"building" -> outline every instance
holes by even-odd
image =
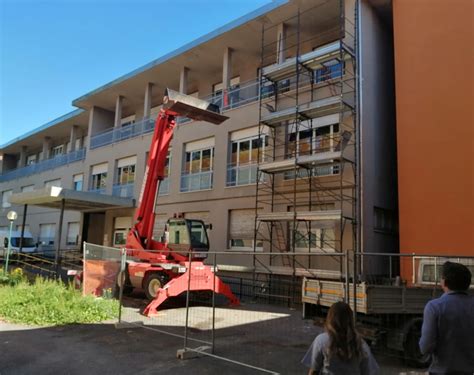
[[[92,203],[75,211],[65,211],[60,239],[58,209],[29,206],[26,219],[28,230],[44,245],[75,248],[83,241],[118,247],[124,245],[124,235],[132,224],[133,204],[139,193],[155,118],[166,87],[215,102],[229,119],[220,126],[182,119],[173,139],[168,161],[168,176],[161,184],[157,210],[156,231],[159,235],[167,218],[178,212],[214,225],[210,232],[211,250],[229,252],[229,257],[221,262],[245,266],[251,265],[251,258],[231,256],[233,250],[257,252],[261,249],[279,254],[288,251],[340,252],[350,250],[369,252],[396,252],[398,248],[397,221],[398,211],[394,79],[394,55],[391,0],[277,0],[72,101],[78,109],[1,146],[0,191],[2,195],[0,226],[5,230],[7,210],[14,209],[21,213],[17,225],[21,224],[23,207],[9,204],[10,196],[55,186],[86,192],[88,197],[107,196],[123,197],[108,208],[98,208]],[[359,272],[377,274],[385,270],[369,256],[360,266]],[[330,264],[303,264],[305,268],[329,269],[337,274],[343,266],[337,261]],[[281,268],[288,266],[283,257],[271,258],[264,261]]]

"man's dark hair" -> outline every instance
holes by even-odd
[[[446,286],[453,291],[464,291],[468,289],[471,283],[471,278],[472,276],[470,271],[465,265],[458,263],[448,261],[443,264],[442,271],[442,277]]]

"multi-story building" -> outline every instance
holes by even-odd
[[[250,250],[332,252],[350,250],[394,252],[398,249],[397,224],[397,185],[393,49],[390,1],[348,0],[277,0],[74,100],[73,105],[78,109],[1,146],[0,191],[2,195],[0,226],[7,227],[6,212],[13,208],[21,215],[15,224],[21,225],[23,207],[9,204],[10,197],[54,186],[84,192],[82,204],[70,205],[64,216],[61,239],[58,234],[59,210],[28,205],[26,221],[29,230],[40,242],[52,245],[60,241],[61,248],[78,246],[83,240],[108,246],[124,245],[124,235],[132,224],[132,199],[137,199],[143,180],[151,134],[166,87],[216,103],[229,119],[220,126],[182,119],[174,134],[168,160],[167,177],[161,184],[157,210],[156,231],[161,233],[165,219],[178,212],[214,224],[210,233],[211,251]],[[99,193],[106,202],[108,196],[124,198],[109,201],[109,207],[95,203]],[[265,233],[281,233],[280,239],[265,240]],[[362,267],[376,271],[374,262],[368,260]],[[245,262],[237,257],[229,257],[228,263]]]

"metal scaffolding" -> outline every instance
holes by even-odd
[[[358,198],[358,131],[356,59],[357,53],[356,2],[335,0],[326,1],[307,9],[299,9],[294,17],[262,28],[261,65],[259,71],[260,86],[259,105],[259,135],[260,143],[258,158],[253,262],[255,283],[264,279],[271,289],[272,278],[287,275],[295,281],[303,268],[316,277],[342,279],[346,266],[339,256],[327,257],[318,264],[312,264],[310,253],[318,252],[329,253],[353,252],[358,250],[357,210]],[[301,253],[301,256],[285,257],[284,253]],[[273,255],[259,255],[262,251]]]

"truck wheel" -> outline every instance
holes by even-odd
[[[122,276],[122,272],[119,272],[117,276],[116,284],[115,293],[114,292],[116,298],[119,298],[120,289],[122,282],[122,280],[124,280],[123,291],[123,295],[130,295],[133,291],[134,288],[131,284],[127,268],[124,272],[125,273],[123,277]]]
[[[419,342],[421,335],[422,319],[418,318],[410,322],[410,326],[405,337],[404,352],[405,362],[410,366],[418,368],[428,368],[431,362],[431,356],[428,354],[421,354],[419,346]]]
[[[164,274],[157,272],[149,272],[145,277],[143,283],[143,288],[147,299],[152,300],[155,298],[158,291],[161,288],[168,282],[168,277]]]

